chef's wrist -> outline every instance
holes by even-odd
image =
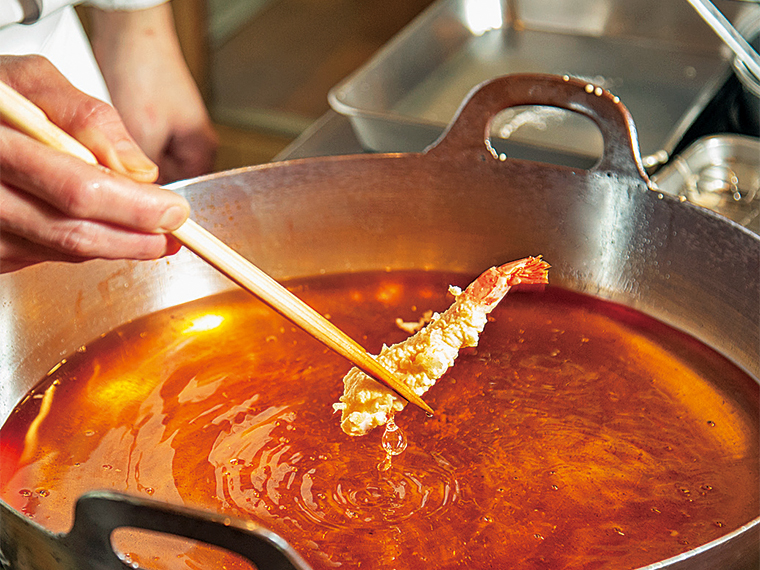
[[[100,59],[114,57],[119,51],[136,50],[149,46],[160,51],[165,58],[166,52],[176,57],[182,57],[174,23],[172,8],[168,0],[141,10],[115,10],[95,8],[90,11],[92,46],[99,63],[104,66]]]

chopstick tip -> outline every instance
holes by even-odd
[[[425,412],[428,417],[432,417],[435,415],[433,409],[425,402],[421,399],[420,398],[418,406]]]

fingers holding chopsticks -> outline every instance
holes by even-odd
[[[176,252],[180,245],[167,232],[179,227],[189,215],[189,207],[184,199],[157,186],[137,183],[129,179],[86,164],[79,159],[62,154],[6,127],[0,127],[0,271],[8,271],[47,259],[72,261],[96,258],[152,259]]]
[[[40,63],[41,58],[17,58],[1,57],[0,62],[0,77],[43,109],[50,119],[85,144],[106,168],[91,165],[49,147],[6,125],[0,125],[0,273],[45,260],[78,261],[93,258],[151,259],[176,252],[180,244],[167,233],[177,228],[188,218],[190,207],[182,197],[147,182],[155,179],[155,166],[137,149],[112,108],[76,90],[48,63]],[[50,90],[49,84],[61,88],[59,95]]]
[[[98,162],[110,169],[140,182],[154,182],[158,176],[158,168],[143,152],[131,137],[115,109],[108,104],[88,96],[77,89],[45,58],[38,56],[0,56],[0,79],[40,108],[52,122],[83,144],[94,154]]]
[[[180,247],[179,243],[172,239],[159,240],[153,235],[136,240],[131,236],[86,222],[82,224],[72,224],[66,220],[56,220],[55,227],[51,227],[48,241],[58,244],[64,243],[65,247],[53,248],[34,242],[18,233],[0,229],[0,273],[15,271],[31,265],[47,261],[57,261],[75,263],[86,261],[94,257],[107,258],[124,258],[151,259],[175,253]],[[108,246],[101,255],[65,253],[67,251],[96,251],[93,246],[106,242]],[[117,254],[120,249],[128,253],[122,255]]]

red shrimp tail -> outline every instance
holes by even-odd
[[[548,272],[550,265],[539,256],[537,257],[530,257],[506,265],[499,268],[500,272],[504,269],[509,268],[508,282],[510,286],[521,284],[531,285],[548,284]]]
[[[540,285],[548,283],[548,270],[550,265],[539,257],[529,257],[508,263],[499,267],[493,267],[487,270],[468,286],[465,292],[466,297],[485,306],[495,306],[506,294],[513,285]]]

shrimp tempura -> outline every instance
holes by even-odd
[[[418,395],[424,394],[453,364],[461,348],[476,346],[487,321],[487,316],[515,284],[546,284],[549,265],[540,258],[529,257],[498,267],[493,267],[482,274],[462,292],[458,287],[450,287],[450,291],[455,297],[454,303],[442,314],[435,313],[430,323],[416,334],[397,344],[383,347],[377,359],[384,366],[393,372]],[[344,393],[333,407],[341,412],[341,426],[344,432],[353,436],[364,435],[374,428],[386,423],[391,416],[405,407],[406,402],[386,387],[356,368],[352,368],[344,378]]]

